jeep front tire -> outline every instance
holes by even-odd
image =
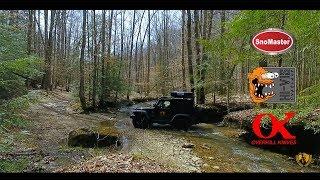
[[[147,118],[143,115],[142,116],[136,117],[134,117],[132,121],[133,125],[135,128],[139,128],[144,129],[149,128],[150,124]]]

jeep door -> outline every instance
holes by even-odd
[[[158,123],[162,124],[169,123],[172,117],[172,102],[169,100],[159,100],[155,108],[155,121]]]

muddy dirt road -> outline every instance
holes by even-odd
[[[24,130],[25,135],[22,141],[16,142],[17,150],[23,151],[32,149],[34,153],[28,155],[30,162],[26,171],[65,172],[65,171],[78,172],[183,172],[320,172],[319,166],[311,166],[304,168],[298,166],[294,159],[287,156],[253,147],[240,140],[238,137],[242,132],[241,130],[224,127],[220,127],[210,124],[199,124],[194,126],[187,132],[175,130],[168,126],[164,126],[156,125],[152,128],[147,130],[137,129],[134,128],[129,117],[130,109],[140,106],[152,105],[152,102],[139,104],[129,107],[121,108],[109,113],[101,113],[81,114],[74,110],[70,95],[62,92],[54,92],[49,95],[42,97],[40,102],[33,105],[23,113],[25,117],[31,121],[33,125]],[[103,128],[103,126],[111,126],[117,129],[121,134],[122,147],[117,147],[97,148],[72,148],[67,146],[67,141],[68,133],[73,130],[81,127],[94,128]],[[21,158],[18,156],[12,158]]]

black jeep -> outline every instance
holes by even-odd
[[[196,109],[194,103],[194,97],[193,93],[187,92],[177,92],[175,91],[171,93],[171,97],[163,97],[159,98],[152,108],[150,107],[146,107],[136,108],[132,110],[132,114],[130,116],[132,120],[134,127],[139,128],[146,128],[150,127],[153,123],[164,124],[169,124],[175,127],[175,128],[187,130],[191,125],[196,124],[195,119],[196,121]]]

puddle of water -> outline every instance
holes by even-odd
[[[130,142],[129,144],[129,138],[125,136],[122,136],[120,140],[121,142],[121,151],[125,152],[129,152],[130,148],[129,149],[130,145],[129,147]]]
[[[254,155],[250,153],[244,151],[236,147],[232,147],[232,152],[237,155],[240,155],[247,158],[251,159],[253,161],[257,161],[261,160],[261,158]]]

